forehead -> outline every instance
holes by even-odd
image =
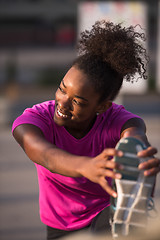
[[[85,86],[90,85],[90,83],[87,77],[87,75],[80,70],[75,67],[71,67],[67,73],[66,74],[64,78],[64,82],[69,84],[72,84],[81,86],[85,85],[87,85]]]
[[[69,70],[64,77],[62,81],[62,82],[66,88],[70,89],[75,92],[76,96],[77,95],[81,94],[86,96],[93,95],[97,95],[97,94],[92,85],[86,74],[82,71],[76,68],[77,67],[73,67],[69,69]]]

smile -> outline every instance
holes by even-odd
[[[61,113],[59,109],[57,109],[57,115],[64,118],[68,118],[69,116],[65,114]]]

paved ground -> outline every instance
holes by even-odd
[[[0,163],[0,189],[1,193],[0,198],[0,239],[3,240],[41,240],[45,239],[45,229],[43,225],[39,220],[38,197],[38,186],[37,182],[36,169],[33,163],[26,157],[24,153],[18,145],[14,140],[11,135],[10,129],[1,129],[0,140],[0,150],[1,154]]]
[[[7,127],[1,127],[0,132],[0,151],[1,155],[0,160],[0,189],[1,193],[0,198],[0,240],[45,240],[45,229],[44,225],[40,222],[39,218],[38,197],[38,187],[36,169],[33,163],[26,157],[24,153],[18,145],[13,138],[11,134],[11,129]],[[144,119],[146,122],[148,130],[148,134],[151,144],[159,149],[160,154],[160,114],[154,114],[148,115],[144,114]],[[158,209],[160,214],[160,176],[158,176],[156,189],[155,200]]]

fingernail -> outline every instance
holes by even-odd
[[[150,175],[150,171],[145,171],[144,174],[145,176],[149,176]]]
[[[117,197],[117,193],[114,192],[112,195],[115,199]]]
[[[119,173],[118,173],[115,175],[117,179],[121,179],[122,177],[123,176]]]
[[[124,166],[123,165],[119,165],[119,169],[122,170],[124,169]]]
[[[123,156],[123,152],[122,151],[118,151],[118,156],[121,157]]]
[[[138,157],[143,157],[143,153],[139,152],[137,154]]]
[[[142,170],[146,168],[144,166],[140,164],[138,167],[139,170]]]

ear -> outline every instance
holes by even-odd
[[[112,103],[111,101],[105,101],[101,103],[100,103],[98,107],[97,108],[97,114],[99,114],[104,113],[107,109],[111,107]]]

